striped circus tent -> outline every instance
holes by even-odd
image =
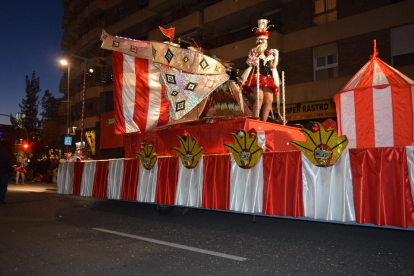
[[[239,168],[231,154],[219,154],[203,155],[194,169],[188,169],[182,165],[178,156],[159,156],[154,167],[150,170],[143,169],[139,159],[124,159],[61,163],[59,167],[58,180],[58,193],[126,201],[183,206],[264,215],[294,217],[304,217],[321,220],[350,223],[385,225],[414,229],[414,146],[404,147],[345,149],[335,165],[326,168],[314,166],[300,151],[264,152],[254,167],[247,169]]]
[[[334,98],[337,110],[339,135],[346,135],[349,141],[348,148],[356,148],[407,146],[413,145],[414,139],[414,124],[413,120],[414,94],[414,81],[409,78],[394,68],[381,61],[377,56],[376,48],[374,43],[374,53],[370,59]]]

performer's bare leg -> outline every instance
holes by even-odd
[[[269,88],[265,88],[264,91],[262,112],[261,115],[262,120],[266,122],[268,118],[270,110],[272,109],[273,99],[273,93],[271,89]]]
[[[257,113],[256,112],[257,106],[256,101],[256,94],[257,88],[255,87],[253,88],[251,88],[253,95],[253,97],[255,101],[253,105],[253,116],[256,116]],[[260,116],[260,110],[262,106],[263,102],[263,91],[260,87],[259,94],[259,118]]]
[[[16,173],[16,185],[18,185],[19,177],[20,173],[18,170]]]
[[[25,174],[24,173],[20,174],[22,175],[22,185],[26,184],[24,182],[25,178]]]

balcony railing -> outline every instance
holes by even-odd
[[[153,18],[154,20],[150,25],[150,30],[156,29],[160,26],[163,26],[182,18],[193,13],[198,11],[199,12],[203,13],[205,7],[201,4],[197,4],[197,5],[192,6],[181,10],[177,12],[167,16],[160,18],[159,19],[160,16],[158,15]]]
[[[205,42],[206,36],[206,31],[203,29],[199,28],[195,28],[190,31],[183,34],[177,37],[177,40],[182,40],[187,41],[191,38],[196,39],[203,43]]]
[[[206,47],[206,49],[213,49],[222,46],[249,38],[253,36],[252,28],[256,26],[252,26],[236,32],[235,32],[215,38],[210,40],[205,43],[204,47]],[[272,25],[274,25],[276,30],[277,31],[281,32],[281,26],[282,26],[280,22],[272,22]]]
[[[99,110],[97,109],[87,109],[85,106],[84,114],[84,118],[94,117],[95,116],[99,116]],[[81,119],[81,110],[75,110],[77,111],[72,110],[71,122],[76,121]]]

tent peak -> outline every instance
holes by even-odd
[[[378,52],[376,46],[376,40],[373,40],[373,53],[374,54],[370,55],[370,59],[376,59],[376,58],[378,54]]]

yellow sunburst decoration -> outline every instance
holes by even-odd
[[[310,160],[313,165],[317,166],[328,167],[334,165],[337,161],[346,147],[348,143],[347,137],[345,136],[338,137],[338,133],[334,130],[330,131],[325,131],[324,127],[319,123],[315,123],[315,131],[311,131],[306,129],[300,131],[306,136],[306,142],[298,141],[291,141],[291,143],[304,153],[305,156]]]
[[[187,168],[193,168],[197,165],[199,160],[202,155],[203,151],[203,148],[198,146],[198,142],[197,141],[192,139],[192,137],[186,133],[185,133],[183,137],[176,135],[180,142],[181,146],[182,147],[176,148],[171,148],[177,152],[180,158],[183,165]]]
[[[248,169],[254,166],[261,155],[262,155],[263,151],[261,146],[257,144],[258,140],[256,135],[254,133],[250,136],[248,132],[244,130],[240,130],[235,134],[231,134],[235,140],[235,144],[224,144],[233,155],[237,164],[242,168]]]
[[[145,169],[150,170],[153,168],[157,160],[157,155],[154,149],[153,145],[145,141],[141,144],[140,148],[142,149],[142,150],[138,152],[134,152],[135,155],[139,157],[142,165]]]

